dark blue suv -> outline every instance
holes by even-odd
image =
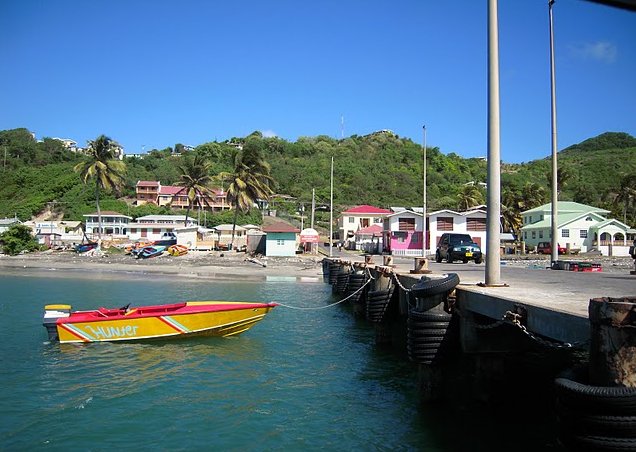
[[[436,262],[441,263],[444,258],[449,264],[456,260],[460,260],[465,263],[473,259],[476,264],[480,264],[483,259],[482,252],[479,246],[472,239],[470,235],[458,233],[444,233],[439,240],[436,252]]]

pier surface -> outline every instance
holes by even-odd
[[[546,267],[547,261],[543,264],[508,265],[506,261],[501,261],[501,287],[482,287],[485,280],[485,264],[439,263],[428,261],[428,269],[432,272],[425,275],[434,278],[450,273],[458,273],[461,282],[456,289],[457,300],[463,309],[500,321],[507,312],[522,312],[524,324],[529,331],[556,341],[582,344],[589,340],[590,328],[588,316],[589,299],[604,297],[618,298],[636,295],[636,275],[631,275],[629,269],[603,268],[602,272],[582,272],[562,270],[552,270]],[[414,258],[394,258],[390,267],[392,272],[415,283],[423,275],[410,273],[414,268]],[[333,258],[351,262],[357,265],[364,265],[364,256],[344,253]],[[373,256],[373,262],[366,265],[370,268],[382,268],[383,256]]]

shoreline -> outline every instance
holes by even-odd
[[[293,278],[297,279],[322,278],[321,256],[281,257],[273,257],[263,258],[257,261],[249,259],[244,253],[218,252],[191,252],[186,255],[177,257],[165,255],[149,259],[136,259],[129,255],[122,254],[80,255],[72,251],[46,251],[15,256],[0,255],[0,274],[27,274],[53,276],[61,276],[65,274],[79,276],[93,276],[117,278],[138,278],[167,276],[172,277],[198,279],[264,281],[270,279]]]

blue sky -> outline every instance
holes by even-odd
[[[0,57],[4,63],[0,75],[0,130],[25,127],[40,137],[72,138],[81,145],[103,133],[120,142],[128,154],[181,143],[192,145],[246,135],[256,130],[292,141],[301,136],[327,135],[339,138],[344,116],[344,135],[363,135],[385,128],[421,143],[423,123],[427,129],[427,145],[465,157],[487,156],[487,1],[466,0],[448,1],[268,1],[165,1],[5,0],[0,3]],[[626,132],[636,136],[636,13],[581,0],[557,0],[554,7],[557,89],[558,149],[608,131]],[[548,0],[499,1],[501,120],[501,159],[506,162],[528,161],[550,156],[550,94]]]

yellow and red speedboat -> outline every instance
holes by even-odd
[[[239,334],[249,329],[278,304],[274,303],[211,301],[191,301],[173,304],[133,307],[127,306],[116,309],[101,308],[87,311],[72,311],[72,306],[63,304],[46,305],[43,323],[47,330],[50,340],[65,343],[100,342],[105,341],[125,341],[160,338],[179,338],[191,336],[218,336],[225,337]]]

